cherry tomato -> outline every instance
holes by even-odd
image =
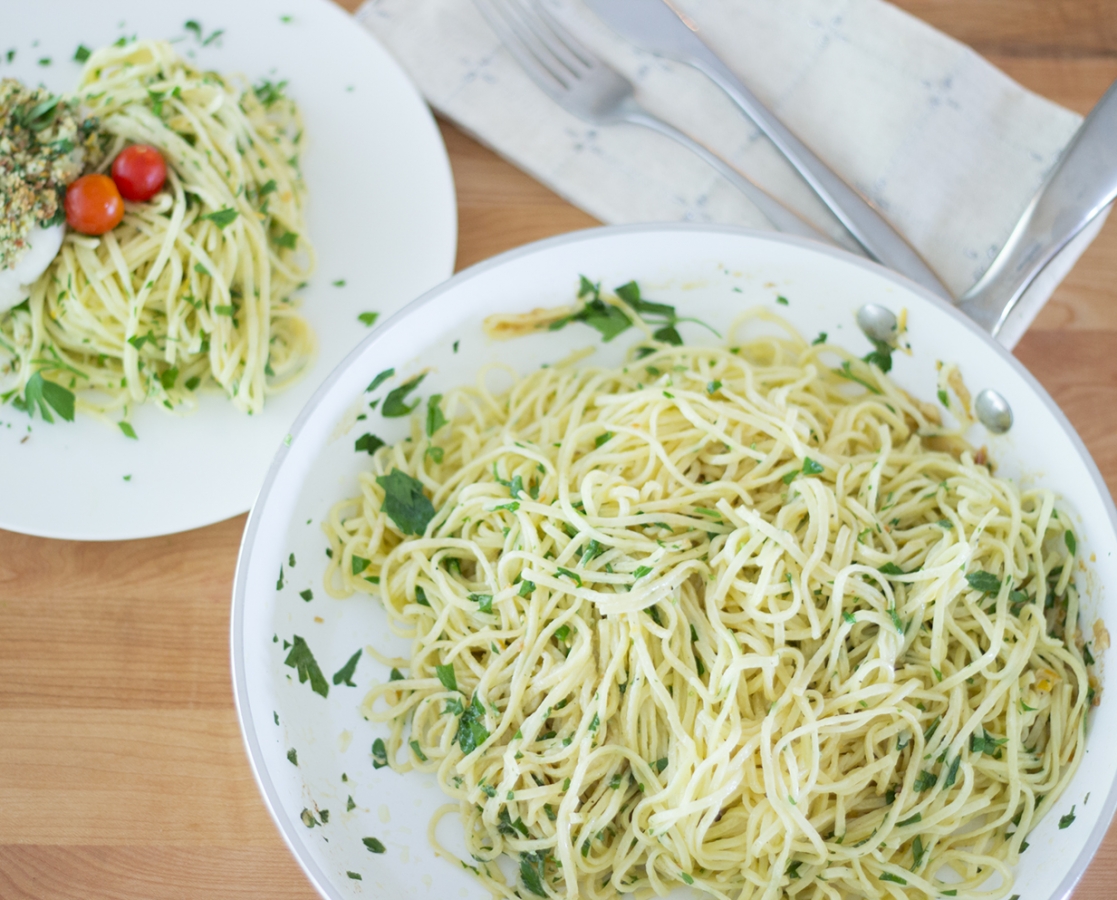
[[[79,178],[68,186],[65,197],[64,206],[68,224],[77,231],[89,235],[101,235],[111,230],[122,221],[124,210],[124,204],[120,193],[112,179],[102,174],[89,174]]]
[[[166,181],[166,167],[163,157],[157,149],[151,146],[138,144],[128,146],[118,154],[111,166],[112,178],[124,199],[131,201],[148,201],[160,191]]]

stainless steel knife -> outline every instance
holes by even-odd
[[[586,0],[587,5],[607,24],[621,36],[652,52],[693,66],[724,90],[785,157],[829,208],[870,257],[953,303],[953,297],[924,260],[888,222],[862,197],[850,187],[784,126],[739,80],[701,39],[697,25],[679,14],[663,0]]]

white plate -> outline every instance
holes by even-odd
[[[1079,582],[1085,587],[1083,621],[1117,621],[1117,596],[1104,586],[1117,583],[1117,514],[1102,478],[1066,419],[1023,366],[961,314],[878,266],[839,252],[778,235],[711,226],[630,226],[577,233],[522,248],[461,273],[410,305],[368,339],[329,377],[294,424],[292,444],[279,451],[248,521],[235,580],[231,637],[236,698],[244,736],[262,793],[285,838],[323,897],[482,898],[488,895],[467,872],[433,855],[425,834],[432,812],[445,801],[432,776],[372,769],[369,745],[386,731],[363,720],[357,709],[367,686],[389,674],[365,653],[357,664],[355,688],[332,685],[325,700],[293,677],[282,642],[297,634],[307,641],[327,679],[364,645],[407,655],[388,633],[381,605],[368,597],[334,602],[322,590],[326,541],[319,526],[333,502],[358,493],[356,477],[369,458],[354,451],[354,439],[368,429],[390,442],[406,436],[408,421],[377,416],[345,428],[372,377],[389,366],[399,373],[384,391],[422,368],[433,367],[422,387],[426,395],[472,381],[481,364],[499,359],[525,372],[585,345],[597,348],[591,362],[615,365],[638,335],[626,334],[603,346],[594,331],[580,326],[497,344],[482,336],[485,315],[569,303],[582,273],[609,286],[636,279],[650,299],[667,302],[722,329],[747,305],[763,304],[787,317],[805,336],[826,330],[834,342],[861,354],[871,348],[854,323],[855,312],[865,301],[908,310],[913,356],[895,355],[895,380],[924,399],[935,397],[935,360],[957,360],[971,390],[994,387],[1010,401],[1017,424],[1002,438],[976,430],[974,440],[988,445],[1001,474],[1041,482],[1059,493],[1075,524],[1083,559],[1092,560]],[[1092,715],[1085,759],[1065,794],[1029,837],[1031,848],[1021,859],[1015,891],[1031,900],[1067,895],[1100,842],[1117,802],[1113,789],[1117,759],[1107,741],[1117,730],[1117,694],[1110,688]],[[446,845],[463,854],[459,819],[449,815],[438,830]],[[328,824],[308,830],[299,819],[303,808],[330,810]],[[682,325],[688,344],[714,341],[698,326]],[[360,842],[365,835],[380,838],[388,853],[373,857]],[[1074,803],[1077,819],[1064,831],[1056,824]],[[787,307],[774,304],[779,293],[791,300]],[[309,603],[298,595],[308,587],[314,594]],[[285,586],[276,590],[281,565]],[[297,750],[297,768],[286,756]],[[349,795],[357,808],[346,812]]]
[[[132,419],[139,441],[128,440],[114,427],[79,415],[76,422],[49,425],[7,406],[0,406],[0,527],[41,536],[95,540],[138,538],[191,529],[247,511],[276,448],[318,384],[369,330],[356,319],[362,311],[379,311],[383,318],[452,273],[456,241],[456,208],[450,167],[438,130],[419,94],[387,52],[345,12],[328,0],[191,0],[184,2],[54,0],[5,3],[0,28],[0,77],[11,76],[58,91],[73,89],[81,67],[72,58],[79,43],[94,49],[124,36],[177,39],[176,48],[201,67],[245,74],[254,83],[263,78],[288,81],[288,93],[299,102],[305,121],[305,148],[302,165],[309,192],[308,228],[318,252],[318,268],[303,295],[302,311],[318,335],[319,353],[315,366],[291,389],[269,398],[262,416],[248,418],[219,396],[204,397],[198,413],[179,419],[147,403]],[[220,28],[224,33],[204,47],[183,25],[188,19],[200,22],[206,39]],[[16,50],[12,63],[5,62],[7,50]]]

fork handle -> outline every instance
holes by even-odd
[[[830,209],[848,231],[874,260],[904,275],[952,303],[952,295],[922,258],[878,212],[785,127],[709,48],[699,41],[700,46],[687,61],[717,84],[772,142]]]
[[[642,109],[632,109],[624,113],[624,121],[644,126],[674,140],[700,157],[744,194],[775,228],[782,232],[832,244],[832,240],[796,215],[753,183],[725,161],[700,143],[664,121]]]
[[[1031,201],[1016,227],[988,269],[977,282],[959,301],[960,308],[995,336],[1000,332],[1012,310],[1042,270],[1091,222],[1117,198],[1117,158],[1113,149],[1117,140],[1117,85],[1115,81],[1090,113],[1063,152],[1056,165]]]

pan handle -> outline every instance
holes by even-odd
[[[1009,314],[1030,285],[1052,259],[1117,197],[1117,85],[1115,81],[1090,113],[1065,149],[1056,165],[1031,201],[1016,227],[987,271],[958,302],[960,308],[994,336],[1002,329]]]

